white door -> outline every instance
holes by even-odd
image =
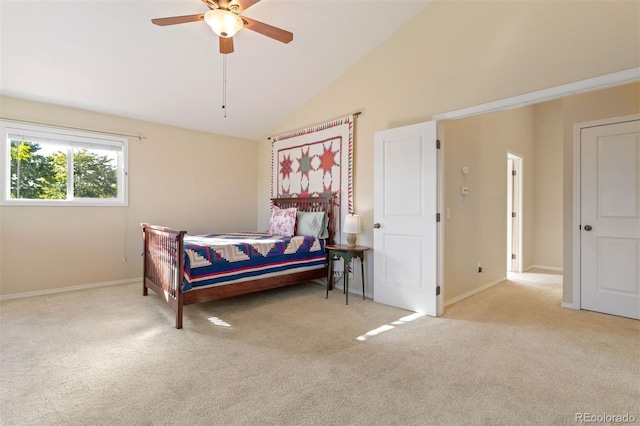
[[[640,120],[581,129],[581,308],[621,316],[640,319]]]
[[[434,316],[438,315],[436,290],[437,284],[437,174],[436,121],[376,132],[374,137],[374,301],[409,310]]]

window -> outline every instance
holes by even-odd
[[[3,142],[0,157],[1,163],[2,205],[94,205],[127,206],[127,162],[128,138],[6,122],[1,122],[0,127],[0,136]]]

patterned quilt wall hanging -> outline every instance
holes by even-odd
[[[335,240],[341,242],[342,222],[346,214],[353,212],[353,189],[352,180],[353,158],[353,136],[354,116],[350,115],[344,118],[272,138],[272,197],[294,197],[333,196],[335,205],[334,217],[336,233]]]

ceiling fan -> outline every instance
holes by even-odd
[[[206,13],[191,15],[152,19],[152,23],[161,26],[173,25],[204,20],[219,37],[219,43],[220,53],[227,54],[234,52],[233,37],[240,29],[245,28],[259,33],[284,43],[288,43],[293,40],[293,33],[240,15],[240,13],[261,0],[201,0],[210,10]]]

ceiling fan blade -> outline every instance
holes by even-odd
[[[186,23],[190,22],[201,21],[204,19],[204,14],[198,14],[194,15],[178,16],[173,17],[161,18],[151,19],[152,23],[156,25],[163,26],[178,24]]]
[[[233,38],[231,37],[227,38],[223,37],[219,37],[219,41],[220,53],[225,54],[233,53],[234,51]]]
[[[255,20],[243,16],[241,17],[244,22],[244,28],[254,31],[284,43],[290,43],[293,39],[293,33]]]

